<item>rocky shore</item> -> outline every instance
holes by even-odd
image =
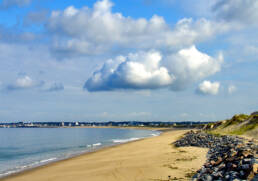
[[[258,176],[257,173],[258,166],[256,157],[258,152],[258,146],[252,142],[236,136],[217,136],[198,131],[199,132],[190,131],[184,135],[184,137],[174,143],[175,147],[193,146],[209,148],[207,162],[203,165],[201,169],[197,171],[197,172],[193,178],[193,180],[200,181],[210,181],[214,180],[221,181],[256,180]]]

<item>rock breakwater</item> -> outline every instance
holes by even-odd
[[[251,180],[257,178],[257,163],[256,156],[258,151],[258,147],[251,141],[247,141],[242,138],[234,136],[217,136],[198,131],[197,132],[191,131],[183,135],[185,136],[174,143],[175,147],[191,146],[195,146],[200,147],[209,148],[208,156],[207,162],[203,165],[201,169],[197,171],[196,175],[194,176],[193,180],[200,181],[210,181],[214,180],[221,181],[226,181]]]

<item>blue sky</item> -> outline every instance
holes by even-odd
[[[258,59],[258,2],[254,0],[223,1],[219,0],[128,0],[121,1],[115,0],[69,0],[65,1],[51,0],[1,0],[0,6],[0,120],[5,121],[116,121],[126,120],[159,121],[180,121],[184,120],[195,121],[208,121],[226,119],[237,113],[250,113],[258,109]]]

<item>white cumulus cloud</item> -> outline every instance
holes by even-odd
[[[223,58],[221,57],[217,59],[213,58],[208,55],[197,50],[195,46],[181,50],[174,54],[167,57],[163,58],[160,52],[156,51],[149,51],[145,52],[141,51],[137,53],[132,53],[125,57],[123,56],[108,60],[102,67],[102,68],[94,72],[92,76],[86,81],[84,88],[90,91],[105,91],[119,89],[155,89],[169,87],[174,90],[179,90],[184,88],[194,82],[214,74],[220,70],[221,63],[223,62]]]
[[[206,80],[204,81],[203,82],[199,84],[197,91],[197,93],[205,95],[214,95],[218,94],[220,86],[220,83],[218,82],[211,82]]]
[[[208,55],[197,50],[195,46],[191,46],[190,48],[186,48],[181,50],[175,54],[173,54],[167,57],[166,62],[166,66],[170,72],[172,72],[174,76],[175,74],[176,80],[171,86],[172,89],[177,90],[183,89],[188,85],[193,82],[197,81],[214,74],[217,72],[219,72],[221,68],[221,64],[223,63],[223,58],[222,54],[217,57],[219,58],[214,58]]]
[[[120,56],[113,60],[108,60],[103,66],[100,70],[95,71],[93,75],[89,78],[85,84],[84,88],[90,91],[98,91],[120,89],[154,89],[168,86],[173,82],[174,78],[173,76],[169,75],[168,70],[164,67],[160,66],[160,62],[162,59],[161,53],[154,51],[149,51],[147,52],[141,52],[130,54],[126,57]]]
[[[47,24],[47,29],[51,32],[53,41],[52,48],[55,53],[68,55],[89,54],[98,54],[114,48],[136,48],[153,49],[164,48],[169,50],[181,48],[207,39],[214,36],[216,33],[220,33],[227,30],[227,26],[218,22],[214,22],[204,19],[194,20],[190,18],[185,18],[180,20],[172,27],[165,21],[163,17],[154,14],[150,19],[141,18],[135,19],[131,17],[126,17],[119,13],[113,13],[112,10],[113,3],[108,0],[96,1],[94,8],[83,7],[79,9],[71,6],[62,11],[54,11],[52,12]]]

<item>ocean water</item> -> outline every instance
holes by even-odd
[[[104,147],[148,137],[158,135],[159,131],[126,129],[102,128],[11,128],[7,129],[3,128],[0,131],[0,177],[3,177],[13,173],[39,166],[55,161],[64,159],[83,153],[95,150],[99,148]]]

